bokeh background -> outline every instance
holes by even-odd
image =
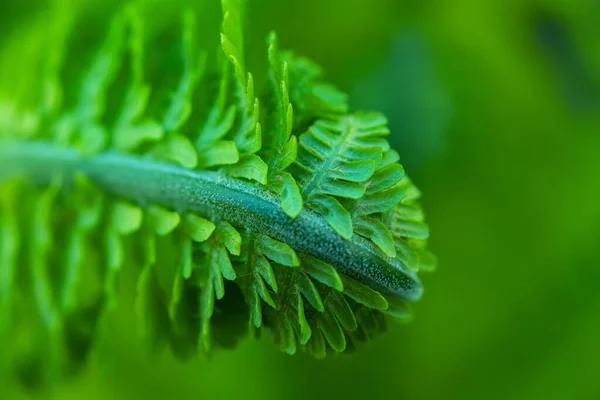
[[[393,143],[409,173],[424,193],[423,201],[432,233],[430,247],[440,260],[437,272],[422,276],[426,290],[411,323],[392,325],[389,332],[352,355],[317,361],[303,354],[292,357],[280,353],[267,334],[258,341],[245,340],[234,350],[221,350],[183,364],[167,353],[149,358],[137,342],[133,326],[128,320],[115,329],[110,344],[109,362],[95,367],[48,393],[7,393],[8,398],[93,399],[197,399],[289,399],[600,399],[600,2],[596,0],[410,0],[249,0],[249,61],[252,71],[265,69],[264,39],[270,29],[277,29],[282,47],[291,48],[324,66],[329,80],[351,95],[352,108],[382,110],[389,117]],[[44,7],[44,2],[3,1],[0,7],[0,42]],[[218,16],[218,0],[211,0],[207,14]]]

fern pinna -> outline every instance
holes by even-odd
[[[398,154],[388,146],[386,120],[378,113],[349,113],[346,95],[322,80],[322,71],[309,60],[279,49],[275,33],[268,36],[268,72],[264,90],[256,91],[253,75],[247,71],[242,24],[244,20],[242,0],[224,0],[219,52],[201,48],[193,11],[185,11],[169,23],[146,24],[151,8],[143,4],[117,9],[102,29],[103,37],[86,36],[90,10],[77,12],[57,1],[56,22],[47,35],[35,76],[0,101],[0,333],[4,341],[17,333],[20,338],[4,349],[6,365],[25,373],[61,374],[83,363],[106,334],[109,316],[129,293],[135,292],[134,305],[141,337],[154,346],[168,344],[181,357],[234,341],[237,331],[219,328],[234,313],[247,315],[244,331],[253,334],[267,326],[282,350],[292,355],[300,349],[320,358],[331,352],[344,352],[386,328],[385,314],[404,319],[408,316],[407,304],[420,298],[422,289],[416,272],[433,269],[435,261],[426,248],[428,230],[418,201],[420,194],[400,166]],[[123,288],[124,275],[135,273],[137,285]]]

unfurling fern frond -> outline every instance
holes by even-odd
[[[399,155],[388,147],[386,119],[377,113],[349,113],[345,95],[322,80],[322,73],[312,62],[278,49],[275,34],[268,36],[268,80],[260,100],[247,67],[242,30],[242,1],[224,0],[219,52],[198,45],[193,11],[184,11],[178,23],[152,23],[149,11],[130,5],[116,12],[108,25],[92,33],[95,45],[82,48],[77,36],[88,29],[86,15],[71,15],[69,9],[60,9],[61,28],[49,36],[48,54],[40,54],[42,69],[21,92],[0,102],[0,336],[4,339],[19,331],[19,339],[2,358],[20,374],[51,378],[82,364],[107,334],[111,313],[123,303],[123,287],[134,296],[140,336],[155,349],[167,344],[182,357],[236,340],[237,332],[218,328],[232,308],[246,313],[250,333],[268,327],[282,350],[291,354],[301,349],[319,357],[349,349],[386,328],[385,314],[406,318],[408,303],[418,300],[422,290],[416,271],[433,269],[435,260],[425,247],[428,233],[418,201],[419,193],[398,163]],[[133,273],[136,283],[126,281]]]

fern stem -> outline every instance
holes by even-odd
[[[250,232],[261,233],[288,244],[297,251],[314,256],[330,264],[339,271],[389,296],[414,301],[420,297],[422,290],[420,282],[416,275],[402,266],[399,260],[385,256],[367,241],[356,235],[350,240],[343,239],[327,223],[323,217],[305,208],[294,220],[288,217],[280,207],[278,198],[261,185],[230,178],[220,172],[189,170],[175,165],[136,155],[108,152],[86,157],[79,154],[76,149],[45,142],[25,142],[14,141],[0,143],[0,182],[17,175],[26,175],[41,183],[47,183],[54,174],[63,174],[66,178],[80,171],[108,192],[144,203],[152,202],[171,207],[180,212],[192,210],[212,219],[223,219]]]

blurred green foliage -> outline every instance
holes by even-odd
[[[399,325],[354,356],[318,361],[302,355],[290,357],[280,353],[267,338],[244,342],[235,350],[219,350],[210,357],[182,364],[167,354],[149,357],[139,348],[129,314],[125,311],[103,356],[105,362],[54,391],[49,398],[242,398],[281,399],[329,398],[600,399],[600,289],[600,2],[593,0],[513,0],[486,2],[471,0],[404,1],[390,0],[305,0],[301,1],[249,0],[251,70],[265,70],[264,38],[272,27],[278,31],[282,45],[310,57],[325,67],[329,80],[353,95],[352,103],[359,108],[383,109],[390,119],[393,141],[414,180],[424,192],[424,203],[432,233],[431,247],[440,260],[439,270],[424,278],[426,295],[415,307],[415,318],[409,325]],[[10,0],[0,6],[1,45],[12,31],[44,11],[44,2],[26,3]],[[8,399],[28,398],[32,393],[8,392]]]

